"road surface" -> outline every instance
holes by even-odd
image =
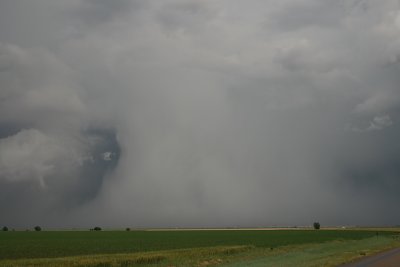
[[[367,257],[357,262],[356,262],[349,264],[343,265],[340,267],[400,267],[400,248],[397,248],[392,250],[378,254],[374,256]]]

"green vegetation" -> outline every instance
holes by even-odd
[[[356,230],[203,230],[195,231],[134,231],[44,231],[40,232],[28,231],[0,232],[0,266],[210,266],[225,265],[242,266],[245,261],[247,266],[290,266],[294,263],[298,266],[332,266],[400,244],[395,232],[381,231],[377,234],[377,230],[372,231]]]
[[[8,231],[8,227],[6,226],[5,225],[2,229],[2,231]]]
[[[17,266],[92,266],[152,266],[200,266],[219,265],[230,262],[231,257],[236,257],[249,252],[253,253],[258,250],[249,246],[228,246],[226,247],[198,248],[160,251],[154,252],[144,252],[124,254],[113,254],[91,255],[56,258],[25,259],[15,260],[6,260],[0,261],[0,265],[12,267]]]
[[[43,229],[39,226],[35,226],[34,229],[34,230],[38,232],[42,230]]]
[[[203,247],[226,246],[253,246],[263,248],[274,248],[282,246],[310,243],[319,243],[336,240],[358,240],[376,236],[376,231],[354,231],[346,230],[342,231],[330,230],[313,231],[309,230],[278,230],[274,231],[250,230],[227,231],[221,230],[206,230],[202,231],[79,231],[53,231],[31,232],[0,232],[0,259],[37,258],[48,257],[60,257],[80,255],[106,254],[115,253],[127,253]],[[380,236],[390,235],[390,232],[382,232]]]
[[[359,258],[371,254],[400,245],[400,242],[389,236],[381,236],[358,240],[350,240],[332,241],[321,243],[302,244],[278,247],[274,249],[262,247],[248,246],[226,246],[184,249],[155,251],[151,252],[142,252],[119,254],[106,254],[50,258],[5,260],[0,260],[0,265],[12,267],[19,266],[122,266],[205,266],[250,266],[254,267],[261,266],[297,266],[301,267],[316,266],[336,266]]]
[[[315,230],[319,230],[320,228],[320,223],[319,222],[315,222],[314,221],[313,226]]]
[[[264,255],[255,255],[252,260],[248,256],[244,266],[254,267],[283,266],[309,267],[330,266],[339,266],[366,256],[375,254],[381,251],[400,246],[400,241],[387,237],[370,238],[359,240],[333,241],[320,244],[311,244],[283,247],[273,253],[264,252]],[[244,260],[239,260],[226,266],[237,267],[244,265]]]

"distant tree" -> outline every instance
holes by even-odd
[[[315,230],[319,230],[320,228],[320,223],[319,222],[315,222],[314,221],[313,226]]]
[[[5,225],[2,229],[2,231],[8,231],[8,227],[6,226]]]
[[[36,231],[40,231],[43,229],[39,226],[35,226],[34,229]]]
[[[97,226],[92,229],[95,231],[101,231],[102,230],[101,227],[100,227]]]
[[[131,230],[128,226],[128,228],[126,228],[126,231],[130,231]]]

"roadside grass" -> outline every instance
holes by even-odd
[[[282,247],[273,252],[258,256],[252,259],[239,260],[232,263],[223,265],[223,266],[236,267],[242,266],[257,267],[278,266],[282,267],[287,266],[305,267],[332,266],[337,266],[354,261],[363,257],[376,254],[383,251],[398,247],[400,246],[400,241],[398,236],[378,236],[360,240],[340,240],[317,244],[309,244],[303,245]]]
[[[22,259],[0,260],[0,266],[14,267],[21,266],[57,266],[64,267],[69,266],[78,267],[110,267],[119,266],[123,267],[132,266],[172,267],[185,266],[194,266],[198,267],[215,266],[228,266],[232,267],[245,266],[257,267],[262,266],[335,266],[400,245],[399,239],[392,236],[381,235],[358,240],[338,240],[321,243],[301,244],[277,247],[258,247],[250,245],[246,246],[224,246],[168,250],[145,252],[91,255],[50,258]]]

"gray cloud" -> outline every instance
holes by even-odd
[[[381,116],[375,116],[369,123],[365,128],[360,128],[356,126],[351,126],[349,125],[348,129],[352,131],[358,132],[362,132],[377,131],[382,130],[385,128],[392,126],[393,122],[390,117],[391,116],[385,115]]]
[[[396,142],[399,131],[399,50],[400,11],[398,1],[318,1],[312,0],[256,1],[148,1],[48,1],[34,2],[2,1],[0,11],[0,211],[5,224],[27,227],[33,222],[48,226],[91,226],[98,224],[109,226],[220,226],[303,225],[318,219],[323,224],[395,224],[399,218],[389,212],[398,202],[399,150]]]

